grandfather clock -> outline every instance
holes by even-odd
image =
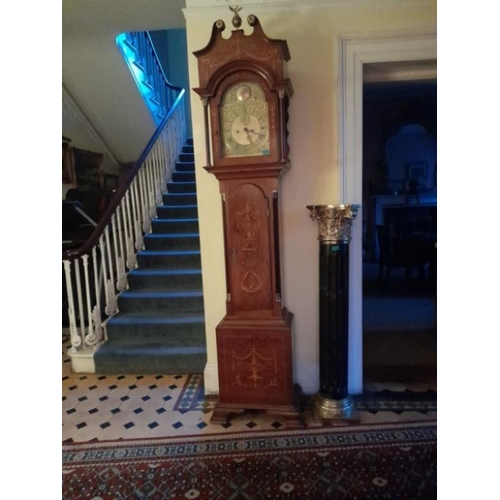
[[[221,19],[214,23],[210,40],[206,47],[193,53],[198,59],[199,87],[193,90],[201,96],[204,108],[207,165],[203,167],[219,179],[223,215],[227,297],[225,316],[216,328],[219,383],[219,398],[211,422],[224,424],[230,414],[252,409],[265,410],[282,418],[288,427],[298,427],[302,425],[299,407],[300,389],[293,381],[292,352],[292,314],[283,305],[280,265],[279,178],[289,167],[287,137],[288,101],[293,93],[292,85],[285,74],[286,63],[290,58],[286,41],[269,39],[264,33],[256,16],[251,15],[246,19],[253,30],[248,36],[240,29],[241,23],[237,8],[232,8],[234,29],[228,39],[221,36],[226,26]]]

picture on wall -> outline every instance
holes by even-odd
[[[416,181],[418,187],[427,187],[428,179],[428,167],[426,163],[419,163],[415,164],[408,165],[408,172],[407,177],[408,181]]]
[[[71,149],[68,142],[63,141],[62,146],[62,184],[75,184],[75,175],[73,157]]]
[[[95,188],[100,189],[104,188],[104,181],[103,162],[104,158],[103,154],[72,147],[73,154],[75,173],[77,188]]]

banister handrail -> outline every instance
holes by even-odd
[[[166,76],[162,66],[158,63],[158,69],[161,74],[166,85],[167,86],[174,90],[180,91],[185,89],[176,86],[171,83]],[[150,32],[144,32],[149,41],[150,49],[155,57],[153,59],[159,62],[160,60],[158,56],[157,52],[155,48],[151,37],[149,33]]]
[[[62,256],[63,260],[73,260],[91,251],[93,247],[97,244],[106,227],[108,227],[115,212],[123,197],[141,168],[167,123],[181,102],[185,93],[184,89],[171,85],[165,77],[166,84],[174,90],[179,90],[179,94],[175,100],[171,108],[158,127],[129,173],[122,183],[118,186],[117,190],[112,197],[108,206],[87,241],[77,248],[70,249],[62,251]]]

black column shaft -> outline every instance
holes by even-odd
[[[320,305],[320,395],[325,398],[332,399],[345,399],[348,395],[347,383],[348,377],[348,308],[349,244],[344,242],[336,243],[320,242],[320,289],[319,293]]]

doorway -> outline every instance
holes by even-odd
[[[436,382],[437,348],[437,287],[436,278],[437,204],[436,163],[437,151],[437,79],[406,79],[408,63],[391,64],[388,71],[388,64],[368,64],[364,66],[363,101],[363,200],[362,241],[363,383],[392,382],[407,384]]]
[[[364,37],[354,35],[340,38],[340,46],[339,129],[339,152],[340,178],[338,198],[341,203],[361,203],[363,195],[362,190],[362,130],[363,67],[367,64],[386,62],[409,61],[437,61],[437,37],[435,31],[417,33],[387,36],[383,34]],[[359,394],[363,392],[363,365],[362,290],[363,259],[362,236],[362,214],[365,210],[362,205],[361,213],[353,224],[351,233],[349,283],[349,322],[348,385],[350,394]]]

